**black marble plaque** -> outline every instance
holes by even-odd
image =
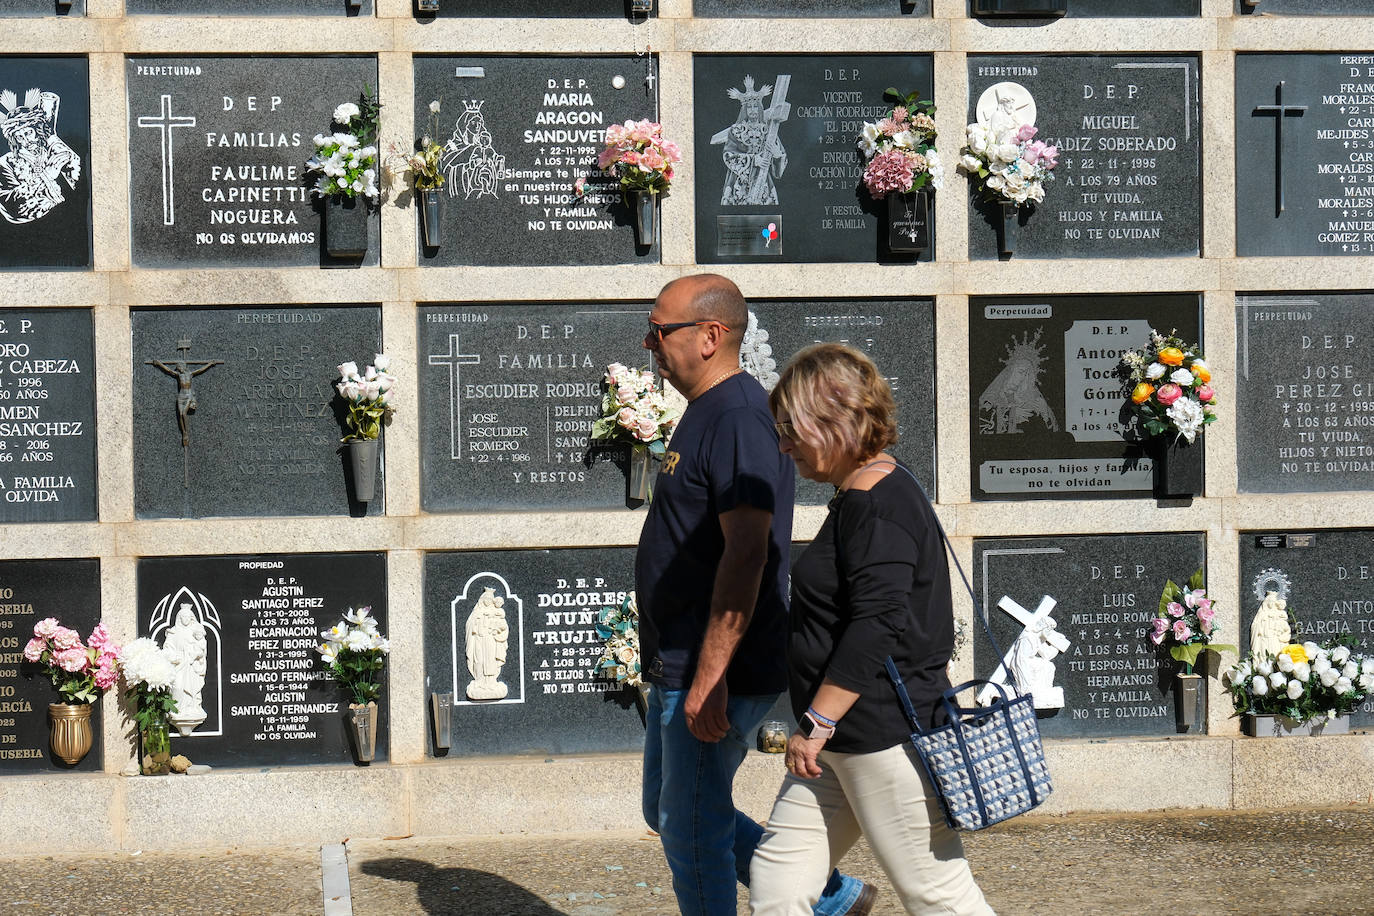
[[[86,11],[86,0],[71,0],[65,3],[54,0],[0,0],[0,17],[33,18],[55,16],[84,16]]]
[[[1199,338],[1200,304],[1197,295],[1167,295],[974,298],[970,300],[970,421],[972,486],[975,499],[1068,498],[1079,496],[1143,496],[1151,494],[1153,463],[1133,440],[1136,426],[1126,410],[1126,392],[1116,371],[1122,352],[1147,345],[1151,327],[1195,341]]]
[[[88,63],[86,57],[0,57],[0,184],[0,270],[89,268],[92,263],[92,229],[90,128]]]
[[[1236,13],[1244,15],[1342,16],[1367,16],[1374,15],[1374,3],[1369,0],[1235,0]]]
[[[356,101],[361,90],[377,88],[377,64],[372,57],[254,57],[132,57],[127,59],[132,254],[136,265],[151,267],[280,267],[329,265],[321,243],[322,203],[310,193],[316,180],[306,172],[305,163],[314,153],[314,136],[335,130],[331,120],[337,104]],[[375,210],[370,217],[370,248],[363,264],[378,264],[380,221]]]
[[[1356,491],[1374,489],[1374,298],[1368,294],[1241,295],[1237,301],[1237,418],[1238,489],[1242,492]]]
[[[65,770],[99,772],[102,768],[102,746],[101,703],[94,703],[92,716],[93,744],[89,753],[78,763],[71,766],[52,754],[49,744],[48,704],[64,702],[41,666],[23,661],[23,648],[33,636],[34,624],[46,618],[57,618],[62,625],[79,631],[84,643],[100,619],[100,575],[98,559],[65,559],[61,560],[0,560],[0,773],[25,773]]]
[[[1001,605],[1008,598],[1029,617],[1039,611],[1046,596],[1054,602],[1048,612],[1068,646],[1053,661],[1053,686],[1063,690],[1063,706],[1057,710],[1037,708],[1041,733],[1045,738],[1176,734],[1177,730],[1173,695],[1175,674],[1182,670],[1165,649],[1156,646],[1147,638],[1166,580],[1181,582],[1206,563],[1203,534],[1179,534],[974,539],[974,588],[989,615],[990,627],[1003,657],[1011,653],[1024,624]],[[977,677],[987,678],[997,669],[1000,658],[975,620],[971,640]],[[1223,628],[1220,635],[1229,639],[1233,632]]]
[[[603,18],[630,17],[632,21],[642,22],[648,16],[656,15],[657,1],[648,13],[630,10],[630,0],[560,0],[556,3],[549,3],[545,0],[439,0],[438,11],[421,11],[415,1],[416,17],[432,19],[438,17],[503,18]]]
[[[930,55],[818,55],[696,56],[694,64],[697,262],[701,263],[864,262],[893,260],[886,247],[886,202],[872,200],[861,184],[864,160],[856,144],[864,122],[882,119],[892,107],[882,96],[887,87],[931,97],[933,81]],[[958,149],[949,137],[938,144],[941,153]],[[954,160],[946,156],[947,175],[952,175]],[[934,245],[919,257],[929,261]]]
[[[184,739],[174,729],[171,752],[214,767],[353,762],[346,718],[350,696],[330,678],[317,650],[321,632],[339,623],[348,608],[370,607],[384,637],[389,635],[386,601],[386,561],[383,553],[344,553],[144,558],[138,561],[138,632],[161,644],[185,607],[205,629],[207,656],[201,704],[208,718]],[[386,761],[389,736],[387,678],[392,661],[389,657],[382,678],[376,761]]]
[[[1037,138],[1061,149],[1054,181],[1045,185],[1045,202],[1023,210],[1014,253],[1016,258],[1163,257],[1198,255],[1201,217],[1199,65],[1197,56],[1109,56],[975,55],[968,58],[970,122],[996,108],[1000,100],[1015,107],[1018,119],[1032,119],[1039,130]],[[971,196],[969,254],[974,259],[997,259],[1001,209],[974,192]],[[950,147],[954,155],[961,139]]]
[[[632,750],[642,746],[644,729],[632,692],[594,670],[604,643],[594,630],[599,612],[605,606],[618,605],[633,586],[633,548],[580,549],[427,553],[424,565],[425,705],[432,693],[453,693],[451,756]],[[501,688],[481,689],[470,662],[477,668],[479,656],[499,660],[495,683],[505,686],[503,698],[471,699],[468,694],[501,694]],[[489,644],[477,625],[500,600],[496,613],[504,620],[505,639]],[[432,728],[428,740],[434,753]]]
[[[84,309],[17,309],[0,311],[0,522],[95,520],[97,516],[97,463],[93,332],[91,311]]]
[[[381,344],[381,314],[378,306],[303,306],[133,310],[132,345],[135,511],[140,518],[268,515],[273,516],[362,514],[362,506],[353,501],[342,438],[347,432],[345,402],[335,389],[340,362],[369,363]],[[376,497],[365,507],[370,514],[381,514],[383,505],[380,475]],[[186,383],[195,408],[185,416],[185,446],[181,428]]]
[[[1236,187],[1237,253],[1243,256],[1374,255],[1374,53],[1335,53],[1331,54],[1240,54],[1236,61]]]
[[[1286,601],[1286,614],[1297,625],[1290,630],[1294,642],[1310,641],[1322,644],[1341,635],[1355,638],[1363,655],[1374,656],[1374,547],[1374,529],[1352,529],[1346,530],[1241,532],[1239,536],[1240,590],[1243,607],[1237,616],[1242,622],[1237,641],[1244,655],[1250,652],[1250,628],[1268,591],[1273,591]],[[1351,725],[1368,726],[1374,723],[1374,696],[1352,712]]]
[[[1137,0],[1061,0],[1061,5],[1065,7],[1064,18],[1189,17],[1200,15],[1200,0],[1152,0],[1148,3],[1142,3]],[[1016,17],[1009,13],[999,13],[997,17],[986,21],[993,23],[1022,20],[1027,17]],[[998,6],[1017,6],[1016,0],[997,2]],[[969,2],[970,15],[974,14],[977,4]],[[1041,18],[1033,21],[1045,21]]]
[[[219,0],[190,4],[182,0],[126,0],[126,11],[131,14],[155,14],[225,16],[353,16],[371,17],[374,13],[373,0]]]
[[[440,265],[549,265],[616,264],[657,259],[657,248],[636,247],[635,229],[618,182],[595,167],[608,125],[656,117],[656,58],[616,57],[424,57],[415,59],[416,134],[429,132],[430,102],[440,101],[438,142],[444,144],[444,243],[436,249],[420,246],[421,263]],[[585,198],[574,195],[574,181],[587,175]],[[617,77],[624,81],[621,90],[613,85]]]
[[[693,0],[693,13],[695,17],[742,18],[875,18],[905,16],[929,17],[931,13],[930,0],[815,0],[752,0],[742,3],[731,0]]]

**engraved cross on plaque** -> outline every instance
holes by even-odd
[[[174,165],[174,147],[172,130],[176,128],[187,128],[197,126],[196,118],[192,116],[173,117],[171,113],[171,94],[162,94],[161,99],[161,114],[157,116],[140,116],[136,124],[142,128],[157,128],[160,132],[162,188],[163,192],[163,226],[174,226],[174,189],[173,185]]]
[[[1274,116],[1276,125],[1275,156],[1276,184],[1276,217],[1285,211],[1285,199],[1282,161],[1283,145],[1283,125],[1285,117],[1302,117],[1305,113],[1308,106],[1287,105],[1283,104],[1283,92],[1286,81],[1279,81],[1276,87],[1276,104],[1256,106],[1253,111],[1253,115]]]
[[[449,334],[449,348],[447,354],[428,354],[428,363],[433,366],[448,365],[450,378],[450,410],[451,458],[456,460],[461,458],[461,438],[460,369],[461,365],[476,365],[481,363],[480,355],[461,353],[459,334]]]

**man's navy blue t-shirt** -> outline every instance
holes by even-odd
[[[710,613],[711,597],[724,544],[718,516],[744,504],[773,513],[768,556],[753,617],[728,670],[727,687],[732,694],[755,695],[781,692],[786,686],[787,577],[794,494],[794,467],[791,458],[780,453],[766,394],[755,379],[741,371],[691,401],[673,436],[657,477],[636,554],[636,582],[643,668],[649,680],[671,690],[690,687]]]

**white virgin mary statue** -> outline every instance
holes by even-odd
[[[173,666],[175,674],[171,690],[177,708],[169,717],[169,721],[177,728],[182,737],[186,737],[208,717],[202,705],[202,696],[206,671],[207,644],[205,627],[195,616],[189,604],[182,604],[174,625],[168,628],[163,645],[163,651]]]

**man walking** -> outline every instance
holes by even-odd
[[[651,683],[645,750],[643,803],[646,822],[661,835],[683,916],[736,913],[736,879],[747,884],[750,860],[763,830],[733,806],[732,783],[758,725],[786,685],[787,582],[794,485],[792,460],[781,454],[764,390],[738,366],[740,345],[748,319],[747,306],[737,287],[725,277],[707,274],[681,278],[663,287],[651,311],[644,346],[654,353],[659,371],[689,402],[662,463],[636,554],[636,584],[645,675]],[[875,888],[835,872],[815,911],[823,916],[869,913]]]

